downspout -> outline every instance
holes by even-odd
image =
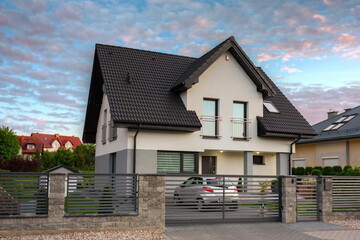
[[[292,169],[291,164],[291,156],[293,153],[293,145],[296,144],[300,139],[301,141],[301,135],[299,135],[298,138],[297,138],[290,144],[290,148],[289,161],[289,175],[290,175],[292,174],[291,169]]]
[[[137,136],[141,127],[141,124],[138,124],[138,127],[136,132],[134,136],[134,140],[133,155],[133,172],[135,175],[136,171],[136,148]]]

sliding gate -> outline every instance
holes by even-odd
[[[216,222],[223,221],[280,221],[279,211],[280,207],[279,186],[279,179],[275,176],[246,176],[224,175],[172,175],[166,177],[165,195],[166,199],[166,212],[165,219],[167,224],[172,223]]]

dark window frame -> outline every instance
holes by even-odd
[[[215,103],[215,135],[213,136],[205,135],[201,136],[206,139],[206,138],[211,139],[218,139],[220,137],[219,134],[219,103],[219,99],[213,98],[203,98],[203,103],[204,105],[204,101],[214,101]]]
[[[253,165],[266,165],[265,162],[264,156],[262,155],[254,155],[253,158]],[[255,162],[255,158],[258,158],[262,160],[258,163],[259,162]]]
[[[198,171],[199,161],[199,153],[197,152],[179,151],[164,151],[161,150],[157,151],[157,156],[159,152],[168,153],[179,153],[180,155],[180,172],[178,173],[166,173],[165,171],[165,174],[198,174],[199,170]],[[185,154],[194,154],[195,157],[194,162],[194,172],[184,172],[183,169],[183,155]],[[163,171],[161,174],[164,173]]]
[[[244,119],[248,119],[248,102],[238,101],[233,101],[233,107],[234,109],[234,104],[244,104]],[[233,135],[233,140],[249,140],[248,131],[248,127],[246,122],[244,125],[244,127],[245,137],[234,137]],[[233,119],[234,117],[234,112],[233,114]]]

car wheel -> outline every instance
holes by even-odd
[[[204,209],[204,204],[205,206],[203,199],[201,198],[200,197],[197,201],[198,210],[201,211],[205,210]]]
[[[181,201],[179,196],[176,192],[174,195],[174,201],[176,205],[181,205],[179,204],[183,202]]]
[[[229,208],[233,210],[237,210],[238,208],[238,202],[232,202]]]

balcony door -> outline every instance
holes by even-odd
[[[202,174],[216,174],[216,156],[203,156],[202,159]]]

